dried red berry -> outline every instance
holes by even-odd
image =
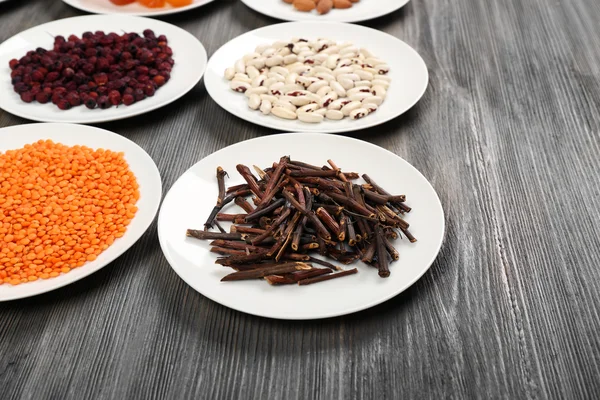
[[[126,94],[122,96],[123,105],[124,103],[127,107],[128,106],[132,104],[135,103],[135,99],[133,95],[131,94]]]
[[[35,96],[35,100],[40,103],[43,104],[45,104],[49,102],[50,100],[50,96],[47,92],[43,91],[41,91]]]
[[[21,100],[27,103],[31,103],[34,99],[35,101],[35,96],[32,92],[28,91],[26,91],[21,93],[20,92],[20,96]]]

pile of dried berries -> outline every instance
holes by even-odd
[[[67,39],[60,35],[55,37],[53,49],[49,50],[41,48],[29,52],[19,60],[13,59],[9,63],[14,91],[20,95],[21,100],[27,103],[35,101],[43,104],[51,102],[63,111],[82,104],[91,109],[98,108],[105,109],[122,104],[129,105],[154,95],[156,90],[168,82],[174,62],[171,50],[164,35],[156,36],[152,30],[146,29],[141,37],[138,33],[127,33],[120,35],[116,33],[93,32],[84,32],[81,38],[71,34]]]

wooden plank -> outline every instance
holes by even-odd
[[[70,286],[33,298],[0,305],[0,391],[2,399],[39,398],[258,398],[262,399],[475,398],[597,398],[600,393],[600,360],[598,283],[600,279],[600,162],[600,37],[596,34],[600,3],[593,0],[504,2],[420,0],[391,15],[364,24],[402,38],[421,53],[430,69],[430,85],[423,99],[409,113],[376,129],[350,134],[386,148],[407,159],[428,177],[438,192],[447,212],[447,238],[433,268],[409,290],[384,304],[357,314],[325,321],[289,322],[258,318],[227,309],[194,292],[170,269],[159,248],[155,223],[135,246],[105,269]],[[165,193],[185,170],[205,156],[232,143],[273,132],[228,115],[209,98],[202,83],[176,103],[141,117],[99,125],[134,140],[154,158],[162,174]],[[234,36],[275,21],[251,11],[239,1],[220,1],[190,12],[165,18],[200,38],[210,55]],[[83,14],[59,1],[8,2],[0,4],[0,42],[36,24]],[[0,110],[0,127],[28,122]]]

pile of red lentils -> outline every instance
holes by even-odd
[[[123,236],[137,209],[136,204],[139,197],[138,183],[121,153],[81,146],[67,146],[47,140],[27,145],[20,149],[0,153],[0,283],[18,284],[58,276],[95,259],[117,239]]]

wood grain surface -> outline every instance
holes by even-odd
[[[438,192],[446,211],[447,236],[439,257],[427,274],[406,292],[379,306],[350,316],[312,322],[286,322],[245,315],[216,304],[192,290],[171,270],[159,247],[155,223],[133,248],[100,272],[65,288],[29,299],[0,304],[0,399],[326,399],[549,399],[592,399],[600,397],[600,162],[600,30],[600,3],[596,0],[459,1],[447,0],[415,0],[398,12],[364,24],[405,40],[424,57],[430,72],[430,85],[423,99],[407,114],[377,128],[352,134],[397,153],[423,172]],[[202,157],[238,141],[274,133],[236,118],[217,107],[201,83],[182,99],[156,112],[122,121],[98,125],[134,140],[152,156],[160,169],[166,193],[178,176]],[[198,36],[210,55],[239,33],[277,22],[252,11],[238,1],[219,0],[203,8],[164,18]],[[0,41],[41,23],[83,14],[57,0],[16,0],[0,4]],[[0,127],[28,122],[0,111]]]

